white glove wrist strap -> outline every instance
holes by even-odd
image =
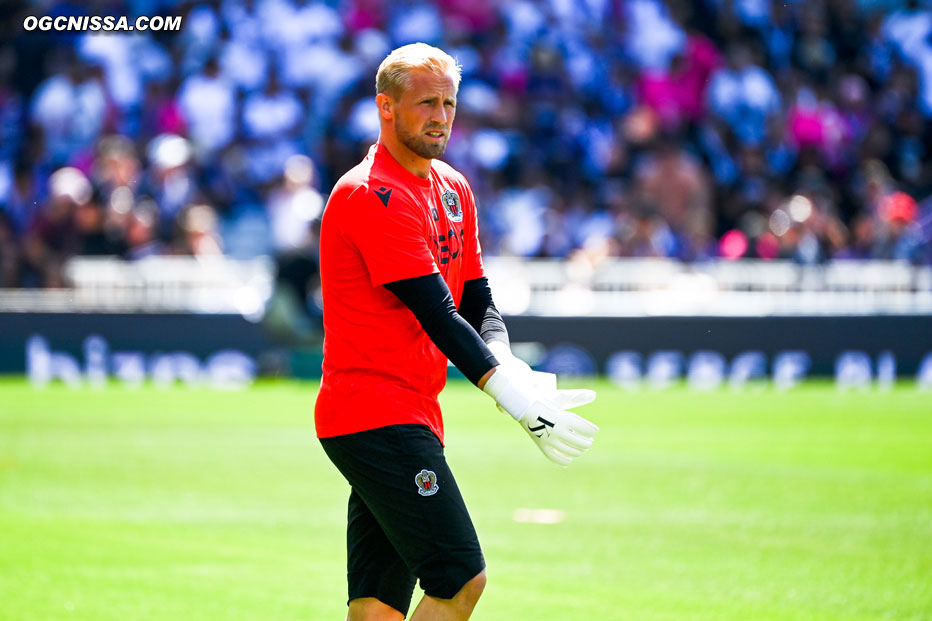
[[[535,396],[529,386],[512,375],[500,365],[485,383],[483,391],[493,397],[499,406],[519,422],[535,400]]]
[[[494,340],[486,344],[490,350],[496,357],[500,363],[505,363],[508,358],[514,357],[509,345],[502,341]]]

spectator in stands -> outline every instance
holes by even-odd
[[[712,75],[707,91],[708,105],[711,112],[723,120],[741,142],[748,144],[759,144],[763,141],[769,118],[780,111],[781,98],[772,77],[761,67],[754,62],[751,49],[745,44],[735,44],[729,50],[727,56],[727,64]]]
[[[45,185],[39,182],[39,174],[28,161],[18,160],[15,165],[10,183],[3,201],[3,206],[0,210],[4,214],[8,224],[17,235],[22,235],[29,227],[44,201]]]
[[[243,34],[242,30],[235,30],[235,36],[230,38],[228,33],[223,39],[219,60],[222,74],[229,78],[238,90],[244,92],[255,92],[261,90],[266,81],[268,73],[272,67],[269,51],[253,38]]]
[[[140,144],[145,144],[157,135],[164,134],[172,134],[183,135],[187,133],[187,127],[184,116],[176,96],[177,91],[176,80],[167,80],[155,79],[147,82],[140,113],[140,129],[136,136]]]
[[[19,271],[20,267],[19,246],[17,242],[17,233],[6,215],[0,212],[0,288],[14,288],[20,285]]]
[[[0,47],[0,163],[5,163],[9,167],[10,162],[14,159],[22,138],[23,106],[23,98],[20,93],[11,87],[11,80],[16,61],[16,55],[12,48]]]
[[[688,154],[669,137],[663,137],[635,174],[635,192],[644,202],[653,206],[659,216],[674,239],[667,255],[687,259],[707,257],[707,249],[713,235],[713,217],[710,186],[697,159]]]
[[[654,204],[645,201],[638,204],[631,213],[627,213],[620,217],[617,223],[617,233],[610,246],[610,254],[615,256],[636,257],[669,257],[675,254],[677,246],[677,242],[674,234],[658,212]]]
[[[62,61],[63,69],[55,72],[40,84],[32,98],[30,109],[30,118],[35,127],[40,130],[43,143],[43,158],[46,163],[57,166],[70,162],[81,150],[92,149],[103,128],[107,110],[107,96],[95,69],[81,62],[73,53],[69,53],[66,59]]]
[[[165,254],[164,244],[158,239],[158,225],[159,221],[157,205],[150,199],[141,202],[133,208],[126,221],[126,231],[125,235],[126,245],[125,258],[132,260],[142,259],[149,256],[154,256]]]
[[[504,253],[524,257],[540,256],[546,230],[544,217],[551,205],[553,193],[542,170],[537,167],[527,166],[524,170],[520,185],[503,192],[496,207],[501,212],[505,225],[501,248]]]
[[[109,202],[113,192],[119,188],[126,188],[132,193],[142,180],[142,169],[134,144],[126,137],[119,135],[112,135],[102,138],[97,145],[97,155],[94,162],[93,181],[96,187],[103,192],[105,201]]]
[[[689,29],[684,47],[672,57],[668,68],[660,69],[645,69],[640,76],[638,87],[640,100],[654,111],[666,131],[682,130],[686,123],[700,122],[706,110],[706,89],[711,77],[722,64],[720,55],[712,42],[700,32]]]
[[[49,177],[49,198],[34,218],[25,236],[23,247],[23,277],[25,286],[54,287],[64,286],[63,266],[66,259],[78,251],[75,224],[75,210],[85,207],[92,199],[93,188],[85,175],[73,167],[63,167]]]
[[[194,203],[187,206],[179,213],[170,250],[172,254],[200,256],[222,255],[222,242],[217,229],[217,216],[215,211],[210,205]]]
[[[147,157],[149,164],[148,173],[142,185],[143,192],[154,199],[159,208],[162,223],[160,227],[160,237],[164,240],[169,239],[173,221],[184,206],[197,199],[200,193],[192,160],[192,148],[188,141],[178,135],[162,134],[153,139],[147,147]]]
[[[806,84],[799,87],[795,98],[788,111],[786,131],[792,147],[801,152],[811,151],[814,162],[829,168],[837,169],[842,163],[843,153],[847,144],[846,130],[841,115],[833,102],[820,95],[814,86]],[[806,160],[804,155],[799,159]]]
[[[874,258],[876,254],[875,247],[877,243],[876,230],[874,219],[869,213],[859,213],[852,222],[850,237],[850,242],[834,256],[839,259],[866,260]]]
[[[315,174],[313,163],[308,157],[301,155],[294,155],[287,160],[281,182],[271,191],[267,206],[274,249],[278,254],[297,251],[312,245],[316,252],[316,240],[312,238],[312,225],[320,219],[324,205],[324,199],[313,185]]]
[[[219,64],[216,58],[212,56],[207,60],[202,71],[187,78],[181,85],[178,99],[198,160],[204,161],[216,156],[217,152],[230,144],[236,134],[236,101],[234,88],[231,82],[221,74]]]
[[[72,252],[79,255],[100,256],[123,256],[126,249],[124,237],[125,230],[121,225],[114,226],[114,222],[108,219],[108,211],[103,203],[103,196],[98,192],[93,195],[89,201],[75,205],[73,217],[74,225],[74,239]]]
[[[635,0],[625,4],[626,16],[629,26],[626,33],[626,52],[642,70],[666,71],[674,57],[682,52],[686,44],[686,36],[682,29],[674,22],[666,5],[658,0]]]
[[[253,182],[259,185],[267,183],[280,176],[289,157],[299,152],[298,136],[305,113],[304,105],[294,93],[281,87],[275,69],[268,73],[266,84],[262,91],[249,95],[243,105],[243,131],[246,141],[246,154],[250,176]]]
[[[885,198],[882,204],[882,226],[874,256],[878,258],[908,261],[913,262],[920,258],[920,253],[922,244],[921,231],[916,222],[917,214],[917,205],[915,200],[903,191],[893,193]]]
[[[923,3],[918,0],[908,0],[905,6],[890,13],[882,24],[882,36],[921,76],[922,91],[918,93],[920,106],[926,118],[932,117],[932,14],[927,3]]]

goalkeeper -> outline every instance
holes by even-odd
[[[511,355],[506,329],[496,308],[483,270],[474,197],[464,177],[441,161],[455,116],[460,67],[447,53],[422,43],[396,48],[380,65],[376,80],[380,135],[362,162],[344,175],[334,188],[323,215],[320,246],[325,341],[322,383],[315,407],[316,430],[326,454],[350,484],[347,533],[348,621],[404,620],[418,578],[425,593],[410,619],[436,621],[468,619],[485,585],[485,563],[473,525],[443,453],[443,422],[437,397],[445,384],[447,358],[521,425],[547,458],[564,467],[590,447],[597,427],[567,409],[590,402],[596,394],[588,390],[557,391],[555,376],[535,372]]]

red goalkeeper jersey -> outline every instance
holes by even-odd
[[[426,424],[443,442],[443,424],[438,398],[446,380],[447,360],[429,338],[411,311],[382,284],[439,272],[445,280],[458,308],[465,281],[484,277],[474,197],[466,179],[446,163],[434,159],[428,179],[422,179],[402,167],[381,144],[375,144],[361,163],[346,173],[335,186],[323,214],[320,244],[320,273],[323,297],[324,342],[323,379],[314,410],[318,437],[330,437],[396,424]]]

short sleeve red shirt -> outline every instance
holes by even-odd
[[[325,338],[322,382],[315,406],[315,423],[318,437],[330,437],[396,424],[425,424],[443,441],[443,424],[438,397],[446,382],[447,360],[428,337],[411,311],[385,287],[386,283],[440,272],[459,307],[464,281],[484,277],[474,197],[466,179],[447,164],[434,159],[428,179],[419,178],[400,165],[381,144],[375,144],[361,163],[349,171],[336,183],[323,214],[320,243],[320,270]]]

